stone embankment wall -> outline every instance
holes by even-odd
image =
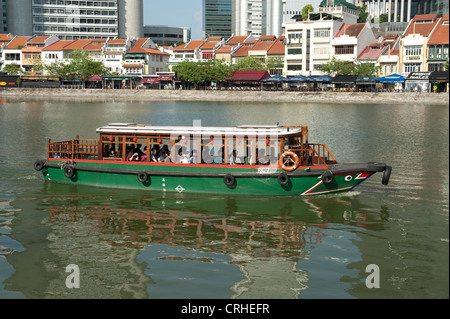
[[[261,102],[328,103],[356,103],[393,104],[397,103],[426,104],[449,104],[449,97],[448,93],[420,93],[398,92],[389,93],[387,92],[317,92],[251,91],[178,90],[131,90],[123,89],[119,90],[103,89],[35,89],[10,88],[8,89],[0,89],[0,97],[28,100],[93,101],[136,100],[145,101],[145,100],[152,101],[176,100],[183,101],[242,101]]]

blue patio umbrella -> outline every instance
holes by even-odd
[[[291,77],[287,77],[286,80],[288,82],[306,82],[306,77],[301,75],[296,75],[298,76]]]
[[[402,76],[397,74],[392,74],[387,76],[381,77],[376,79],[376,82],[383,83],[402,83],[405,81],[405,77]]]
[[[282,82],[286,80],[287,79],[279,75],[274,75],[274,76],[267,78],[261,81],[264,82]]]
[[[330,76],[326,75],[320,75],[318,76],[310,76],[306,77],[306,80],[310,82],[331,82],[332,78]]]

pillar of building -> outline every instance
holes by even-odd
[[[411,0],[408,0],[407,5],[407,21],[410,21],[411,19]]]
[[[395,2],[394,18],[394,22],[397,22],[398,18],[397,20],[398,12],[398,0],[394,0]]]
[[[404,0],[401,0],[400,15],[400,22],[404,22]]]
[[[392,14],[391,0],[388,0],[388,9],[387,7],[388,11],[387,9],[388,18],[388,22],[391,22],[391,12]]]

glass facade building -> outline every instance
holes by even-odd
[[[220,36],[225,38],[229,38],[232,34],[232,0],[203,0],[203,38],[205,39],[212,36]]]

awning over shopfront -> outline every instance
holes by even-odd
[[[449,82],[449,71],[435,71],[430,74],[429,81],[433,83],[442,83]]]
[[[233,75],[231,79],[234,81],[261,81],[270,77],[268,71],[234,71]]]
[[[161,75],[160,77],[159,75],[159,80],[162,81],[173,81],[173,76],[165,75]]]
[[[336,84],[344,84],[355,83],[357,77],[352,75],[336,75],[331,81],[331,83]]]
[[[86,81],[102,81],[103,79],[103,77],[101,76],[95,75],[93,76],[89,77],[91,78],[86,79]]]
[[[393,74],[378,78],[375,80],[380,83],[402,83],[405,81],[405,77],[397,74]]]
[[[410,92],[430,92],[431,88],[430,83],[430,76],[432,72],[411,72],[405,80],[405,91]]]
[[[160,82],[160,78],[144,78],[141,80],[141,84],[158,84]]]
[[[430,77],[430,76],[432,72],[411,72],[406,79],[408,81],[429,81]]]
[[[361,85],[375,85],[376,83],[376,78],[370,77],[361,77],[363,78],[358,78],[355,80],[356,84]]]

